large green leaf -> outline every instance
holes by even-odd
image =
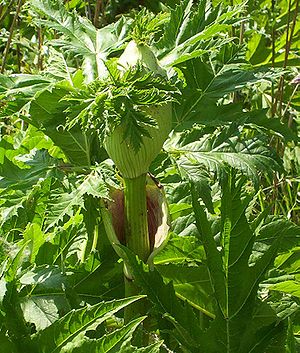
[[[154,261],[156,265],[188,263],[199,263],[205,260],[206,256],[204,252],[203,246],[196,237],[190,236],[180,236],[172,235],[168,241],[165,247],[155,256]]]
[[[76,56],[80,55],[83,59],[83,65],[87,80],[89,82],[96,78],[104,75],[107,71],[104,62],[110,53],[119,49],[124,42],[127,36],[129,20],[122,18],[117,22],[100,29],[96,29],[91,22],[75,13],[70,13],[65,7],[62,1],[58,0],[53,1],[45,0],[41,1],[31,0],[31,7],[46,19],[37,21],[42,24],[58,31],[64,36],[51,42],[64,50],[71,52]]]
[[[10,96],[15,99],[17,95],[21,95],[25,98],[31,97],[37,92],[49,86],[53,81],[51,78],[40,75],[16,74],[9,76],[1,74],[0,77],[0,96],[2,99],[7,98]]]
[[[280,170],[280,166],[273,151],[263,145],[261,140],[256,137],[247,139],[238,134],[231,132],[235,127],[233,125],[231,129],[218,131],[212,134],[203,134],[200,130],[189,133],[174,134],[165,146],[166,151],[171,155],[178,169],[183,175],[187,175],[189,179],[195,182],[203,179],[203,168],[220,176],[223,171],[225,166],[228,165],[240,171],[254,182],[257,187],[259,183],[259,174],[262,170],[266,173],[272,173],[273,170]]]
[[[57,167],[57,161],[49,156],[45,150],[37,150],[34,154],[30,155],[25,159],[24,168],[20,168],[5,157],[0,167],[0,193],[2,200],[0,207],[0,221],[2,225],[13,218],[18,215],[18,224],[31,222],[37,213],[42,218],[43,208],[43,204],[37,204],[37,199],[44,197],[49,187],[49,183],[54,178],[60,179],[61,174]]]
[[[136,284],[140,286],[149,299],[154,305],[155,311],[158,311],[159,315],[164,315],[175,326],[178,337],[178,340],[191,349],[197,347],[197,343],[200,338],[199,335],[201,332],[198,319],[190,306],[186,303],[180,301],[176,296],[174,288],[171,282],[165,284],[162,277],[156,269],[150,270],[148,266],[138,259],[135,256],[130,250],[123,246],[119,246],[127,265],[131,268]]]
[[[208,270],[210,274],[211,282],[212,286],[214,289],[216,298],[220,307],[220,310],[224,312],[226,311],[226,281],[225,275],[223,270],[223,266],[221,256],[216,246],[211,228],[206,216],[203,207],[199,203],[198,196],[194,187],[192,187],[193,207],[195,213],[196,219],[196,225],[202,241],[206,253]]]
[[[232,24],[240,21],[239,15],[242,10],[242,6],[230,8],[223,8],[220,6],[212,7],[209,1],[204,0],[195,5],[192,0],[185,0],[173,10],[171,10],[170,19],[164,29],[164,34],[160,40],[156,45],[158,49],[158,57],[163,65],[174,65],[183,62],[192,58],[200,56],[209,51],[219,49],[227,40],[231,41],[233,38],[226,38],[226,34],[230,30]]]
[[[93,339],[93,340],[85,338],[80,340],[80,343],[75,342],[76,348],[70,351],[73,353],[114,353],[130,351],[128,346],[128,350],[124,349],[124,345],[127,341],[131,339],[134,332],[137,328],[142,322],[146,318],[144,317],[140,318],[137,318],[121,328],[110,333],[105,335],[98,339]],[[136,351],[139,352],[139,351],[136,347]]]
[[[245,215],[250,199],[242,190],[243,181],[238,182],[233,175],[222,181],[221,224],[220,242],[217,244],[212,236],[211,228],[204,211],[197,198],[197,194],[193,191],[193,205],[196,216],[196,223],[206,252],[208,268],[211,274],[211,279],[215,292],[215,297],[218,303],[218,308],[216,312],[216,317],[209,328],[203,336],[199,348],[199,352],[216,352],[220,347],[229,352],[263,352],[273,339],[284,332],[284,327],[278,324],[279,319],[270,306],[263,305],[257,298],[258,284],[263,281],[268,269],[272,266],[278,250],[285,237],[285,232],[278,233],[278,237],[274,237],[267,251],[256,261],[255,265],[249,266],[249,262],[256,236]],[[276,231],[283,228],[278,223]]]
[[[214,318],[214,308],[211,299],[213,295],[213,290],[211,285],[210,276],[206,265],[189,266],[168,264],[169,265],[156,265],[157,269],[167,282],[173,281],[173,283],[176,295],[181,299],[187,302],[195,308],[211,318]]]
[[[274,290],[289,294],[292,296],[299,298],[300,298],[300,276],[298,275],[294,276],[296,277],[295,280],[284,281],[270,286],[269,288],[272,290]]]
[[[22,273],[19,280],[24,292],[26,287],[27,291],[26,295],[20,295],[19,302],[26,322],[34,324],[37,331],[43,330],[54,322],[59,319],[60,313],[70,310],[70,305],[67,298],[66,293],[69,287],[67,280],[67,276],[61,273],[60,269],[56,266],[43,265],[30,268]]]
[[[82,339],[84,333],[88,330],[93,330],[100,324],[120,310],[143,297],[142,296],[135,297],[107,302],[102,302],[98,304],[84,308],[70,311],[70,312],[47,328],[41,331],[33,337],[33,341],[37,344],[41,353],[48,353],[61,352],[62,348],[66,349],[67,344],[71,342],[80,336]]]
[[[63,151],[70,162],[78,166],[85,167],[90,167],[92,160],[91,151],[92,153],[92,143],[95,143],[95,137],[92,133],[84,132],[77,126],[70,130],[66,130],[64,127],[66,117],[64,111],[67,107],[66,103],[60,100],[68,93],[71,88],[69,83],[65,82],[56,86],[56,88],[52,88],[41,92],[36,95],[31,103],[29,112],[30,116],[28,120],[31,124],[42,130],[45,134],[51,138],[58,147]]]
[[[24,188],[29,188],[35,185],[39,180],[44,179],[50,176],[59,176],[60,172],[56,170],[57,161],[50,156],[45,150],[38,150],[32,155],[27,156],[27,159],[24,164],[25,169],[19,167],[4,156],[4,162],[0,166],[0,189],[11,188],[15,188],[20,189]]]
[[[233,92],[235,92],[250,85],[269,80],[273,77],[278,77],[278,73],[271,73],[256,71],[242,62],[238,63],[222,63],[222,65],[213,63],[209,63],[197,57],[178,66],[183,73],[187,84],[183,90],[182,103],[176,107],[175,115],[177,121],[181,122],[192,119],[192,120],[201,121],[202,109],[207,110],[207,105],[212,106],[219,99]],[[239,114],[243,115],[242,108]]]
[[[85,176],[81,176],[76,184],[72,186],[70,190],[66,192],[62,193],[60,187],[57,191],[53,191],[51,198],[49,201],[47,219],[46,223],[47,225],[46,231],[50,229],[64,219],[65,215],[72,216],[74,213],[77,207],[84,208],[84,195],[91,195],[97,198],[108,198],[108,190],[107,186],[99,173],[93,170],[91,173]]]
[[[2,75],[0,78],[0,97],[7,100],[0,113],[1,116],[6,117],[15,114],[21,115],[22,118],[43,132],[52,139],[55,144],[62,150],[69,161],[76,166],[85,167],[89,167],[95,159],[102,160],[106,158],[106,154],[99,154],[99,144],[97,136],[93,133],[84,132],[77,126],[69,130],[64,129],[66,115],[64,111],[67,107],[67,103],[59,101],[73,89],[74,81],[63,81],[55,84],[52,78],[42,76],[26,75],[14,75],[7,77]]]

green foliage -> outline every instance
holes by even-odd
[[[62,48],[65,50],[83,58],[83,64],[84,71],[89,82],[97,77],[101,77],[106,71],[103,61],[113,52],[119,49],[122,45],[126,37],[128,30],[128,23],[123,17],[116,23],[97,30],[88,19],[79,16],[75,13],[71,13],[66,10],[63,4],[60,0],[54,1],[44,1],[42,2],[34,0],[30,2],[33,10],[45,17],[47,20],[37,19],[38,23],[56,30],[65,36],[58,40],[54,40],[53,44]]]
[[[92,330],[125,306],[141,298],[139,297],[135,298],[120,300],[104,303],[100,303],[90,307],[79,309],[75,311],[71,311],[52,325],[41,331],[33,337],[33,341],[38,345],[39,349],[43,352],[59,352],[64,347],[68,350],[73,350],[73,344],[78,345],[77,340],[80,339],[80,342],[84,338],[84,334],[89,330]],[[133,332],[138,325],[135,323],[131,325],[131,329],[128,333],[128,327],[119,335],[123,337]],[[103,346],[105,346],[105,339],[103,339]],[[114,336],[119,337],[115,333]]]
[[[66,95],[63,99],[69,106],[65,110],[67,114],[67,128],[69,129],[79,124],[83,129],[89,131],[94,128],[97,132],[102,143],[105,136],[111,134],[117,126],[121,125],[124,129],[124,139],[128,138],[134,150],[138,150],[142,143],[142,136],[151,137],[146,127],[157,127],[157,122],[148,114],[142,108],[149,106],[157,106],[174,100],[173,96],[177,91],[175,84],[165,79],[161,76],[150,72],[144,73],[143,66],[130,69],[123,73],[118,70],[116,62],[113,63],[107,63],[107,67],[109,71],[109,76],[104,80],[95,81],[91,84],[79,90]]]
[[[300,347],[299,274],[299,226],[291,221],[299,222],[299,101],[298,69],[295,65],[299,52],[298,1],[191,1],[144,1],[145,6],[153,12],[121,12],[140,7],[137,1],[110,1],[104,2],[32,0],[22,5],[14,23],[16,2],[2,1],[0,5],[1,40],[0,113],[0,341],[2,353],[41,352],[122,352],[126,353],[191,352],[269,353],[298,352]],[[115,252],[106,235],[100,209],[111,202],[111,190],[122,189],[122,179],[103,147],[103,139],[119,125],[125,126],[124,136],[137,151],[144,137],[149,138],[148,127],[158,127],[146,109],[173,101],[173,127],[168,139],[150,169],[164,186],[169,204],[171,232],[168,243],[156,256],[151,267],[143,263],[123,245],[119,246],[122,259]],[[153,75],[139,66],[120,74],[116,64],[126,44],[132,37],[146,42],[167,74],[167,78]],[[143,295],[124,299],[123,263]],[[140,300],[147,310],[124,324],[122,310]]]
[[[170,13],[170,19],[165,27],[164,34],[156,45],[158,52],[158,56],[163,65],[175,65],[194,58],[201,56],[209,51],[219,50],[225,43],[233,39],[225,37],[232,24],[240,22],[239,15],[243,9],[242,6],[231,8],[221,9],[221,3],[214,9],[208,1],[200,1],[197,6],[193,6],[193,0],[187,0],[182,2]]]
[[[269,305],[258,298],[259,284],[263,282],[276,257],[277,252],[298,242],[298,228],[290,223],[288,227],[283,227],[284,221],[275,220],[271,222],[267,219],[263,220],[263,225],[257,223],[257,229],[248,221],[246,215],[251,197],[244,188],[244,179],[237,180],[234,173],[222,182],[222,195],[218,228],[220,232],[217,242],[214,238],[211,223],[199,201],[195,185],[192,186],[193,207],[200,238],[204,246],[206,256],[200,256],[201,265],[193,258],[190,264],[172,265],[173,256],[160,255],[158,262],[164,263],[156,268],[160,271],[150,269],[123,247],[124,259],[129,265],[133,271],[135,280],[142,289],[154,306],[154,310],[171,322],[175,329],[174,336],[186,350],[193,352],[216,352],[220,346],[231,352],[262,352],[271,344],[274,337],[284,334],[284,327],[283,318]],[[196,317],[187,303],[192,304],[194,308],[200,310],[206,318],[205,327]],[[260,244],[260,238],[268,241],[270,246],[263,248]],[[264,253],[256,254],[257,248],[264,249]],[[161,274],[166,281],[173,281],[168,283],[163,282]],[[182,304],[178,298],[187,300]],[[276,285],[268,288],[276,289]],[[197,298],[195,302],[193,295]],[[267,235],[272,234],[272,238]]]

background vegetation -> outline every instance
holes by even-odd
[[[33,352],[148,352],[263,353],[300,352],[300,203],[300,150],[298,145],[300,117],[299,68],[300,28],[298,0],[234,1],[152,1],[108,0],[104,1],[2,0],[0,4],[0,68],[0,195],[0,344],[2,353]],[[94,129],[83,130],[79,119],[70,130],[66,127],[72,114],[77,117],[81,111],[97,113],[92,106],[85,105],[89,98],[94,102],[95,83],[105,68],[100,65],[120,56],[132,31],[134,19],[143,7],[155,14],[157,31],[151,46],[162,66],[174,69],[178,76],[179,103],[174,104],[172,131],[161,152],[151,165],[150,171],[164,187],[169,207],[171,226],[167,242],[151,263],[145,264],[124,246],[112,247],[103,223],[110,190],[123,188],[121,177],[105,151],[99,132]],[[123,262],[130,267],[140,291],[139,295],[125,298],[123,275]],[[144,312],[124,324],[123,309],[139,301],[144,303]]]

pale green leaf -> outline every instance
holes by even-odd
[[[29,223],[26,228],[23,235],[25,242],[29,241],[30,255],[29,259],[31,263],[34,263],[35,259],[36,256],[40,248],[44,243],[46,239],[46,236],[42,231],[40,227],[37,223]]]
[[[291,280],[278,283],[273,285],[269,287],[272,290],[274,290],[289,294],[292,296],[299,298],[300,298],[300,277],[298,280],[294,280],[294,281]]]

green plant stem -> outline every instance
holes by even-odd
[[[146,262],[150,254],[150,245],[148,233],[147,211],[146,196],[146,174],[142,174],[141,176],[133,179],[124,178],[125,187],[124,191],[125,211],[125,235],[127,247],[137,255],[142,260]]]
[[[146,262],[150,254],[150,245],[148,233],[147,211],[146,194],[146,174],[142,174],[141,176],[132,179],[124,178],[125,189],[124,190],[125,214],[125,232],[126,246],[139,257],[142,261]],[[132,320],[134,317],[144,315],[145,313],[145,304],[142,300],[138,302],[134,303],[125,309],[124,318],[126,323]],[[126,296],[130,296],[140,294],[140,290],[136,285],[133,277],[129,269],[124,265],[125,291]]]
[[[22,0],[19,0],[18,3],[17,7],[10,29],[8,38],[5,49],[2,61],[1,74],[5,73],[4,72],[7,59],[9,50],[11,43],[13,34],[15,27],[16,22],[19,15],[22,3]]]

